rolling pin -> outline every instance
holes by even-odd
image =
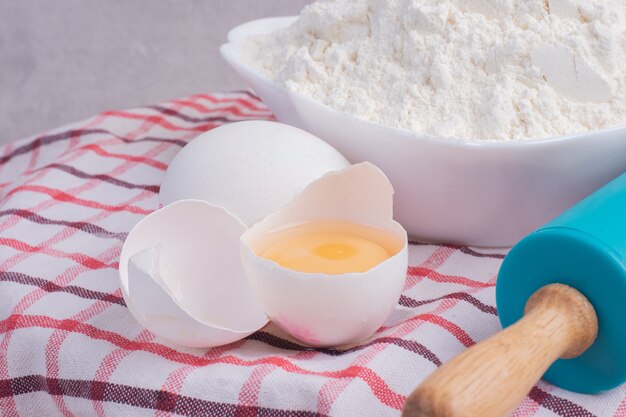
[[[576,392],[591,394],[615,388],[626,381],[626,173],[623,174],[552,221],[526,237],[509,252],[500,269],[496,286],[496,302],[503,331],[465,351],[435,371],[406,399],[402,417],[500,417],[510,415],[541,377],[559,387]]]

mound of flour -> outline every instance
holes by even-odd
[[[436,135],[478,140],[529,139],[574,133],[626,124],[626,0],[320,0],[304,8],[297,21],[286,29],[247,40],[252,53],[251,64],[285,87],[301,92],[348,114],[387,125]]]

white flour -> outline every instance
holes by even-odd
[[[299,91],[348,114],[387,125],[438,135],[478,140],[536,138],[574,133],[626,124],[626,0],[425,0],[321,0],[307,6],[293,26],[273,34],[252,39],[252,64],[285,87]]]

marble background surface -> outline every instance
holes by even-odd
[[[218,46],[225,41],[227,31],[237,24],[260,17],[295,14],[311,0],[57,0],[0,0],[0,144],[67,123],[77,121],[107,109],[119,109],[153,103],[194,93],[242,88],[243,84],[229,69],[218,53]]]

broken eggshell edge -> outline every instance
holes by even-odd
[[[241,339],[266,326],[268,319],[246,281],[239,255],[239,239],[247,228],[240,220],[224,209],[200,200],[181,200],[173,203],[152,213],[135,225],[127,237],[121,252],[119,272],[123,297],[131,313],[142,326],[164,339],[181,346],[202,348],[224,345]]]
[[[384,323],[397,304],[404,286],[408,264],[408,247],[407,234],[400,224],[393,220],[393,188],[385,175],[373,164],[365,162],[341,170],[329,173],[311,183],[302,193],[284,207],[251,227],[241,236],[241,256],[246,276],[254,292],[258,297],[265,312],[277,325],[300,341],[314,347],[338,346],[360,342],[375,333]],[[387,231],[396,237],[402,246],[396,254],[366,272],[331,275],[319,273],[304,273],[287,269],[270,260],[257,256],[263,249],[263,237],[279,229],[316,220],[341,220],[353,223],[359,223]]]

